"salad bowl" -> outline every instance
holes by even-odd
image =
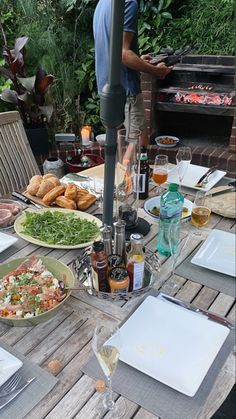
[[[0,321],[11,326],[19,326],[24,327],[31,326],[31,327],[48,320],[55,316],[58,311],[70,296],[71,292],[70,290],[66,290],[66,295],[63,300],[59,302],[56,306],[46,311],[41,314],[28,318],[11,318],[0,316]],[[73,287],[75,283],[75,278],[72,272],[69,267],[60,261],[54,258],[46,256],[42,256],[38,255],[36,259],[41,259],[47,271],[51,272],[55,278],[59,281],[63,281],[67,287]],[[23,262],[28,258],[28,257],[15,259],[0,266],[0,285],[1,283],[1,278],[8,273],[14,270]]]

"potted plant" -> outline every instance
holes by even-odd
[[[51,119],[53,111],[53,105],[47,103],[47,91],[54,81],[54,76],[47,74],[45,70],[40,66],[34,76],[26,77],[25,65],[26,51],[25,46],[29,37],[23,36],[16,39],[14,48],[12,49],[7,46],[6,38],[1,26],[4,39],[3,56],[7,67],[0,67],[0,74],[6,79],[10,79],[12,83],[12,89],[6,89],[1,93],[0,98],[4,101],[11,103],[15,105],[20,114],[32,149],[35,154],[43,154],[48,152],[47,124]]]

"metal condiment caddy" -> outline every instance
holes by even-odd
[[[113,301],[119,301],[121,300],[126,301],[132,298],[137,297],[149,291],[152,286],[158,278],[160,270],[161,264],[160,260],[157,254],[153,252],[147,248],[144,249],[145,255],[144,278],[144,284],[143,288],[131,291],[124,292],[124,291],[115,293],[98,291],[93,287],[92,268],[91,260],[92,250],[92,245],[91,247],[86,248],[83,253],[74,260],[73,264],[73,268],[74,272],[79,284],[79,287],[85,290],[89,294],[95,296],[99,298],[108,300]],[[130,246],[130,242],[126,242],[127,254]]]

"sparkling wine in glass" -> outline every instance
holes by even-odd
[[[160,195],[163,190],[164,189],[160,186],[165,183],[167,181],[168,175],[168,157],[169,156],[160,154],[155,157],[154,167],[152,177],[153,181],[157,184],[157,188],[155,188],[154,193],[156,195]]]
[[[209,222],[211,213],[210,204],[210,195],[203,191],[198,191],[196,194],[195,198],[191,215],[191,222],[194,226],[198,228],[198,229],[204,226]]]
[[[176,160],[178,173],[179,179],[179,191],[181,191],[181,187],[183,179],[187,171],[191,161],[192,157],[191,148],[189,147],[180,147],[176,155]]]
[[[121,346],[121,342],[119,328],[115,326],[111,326],[97,325],[95,329],[92,341],[92,348],[99,363],[107,380],[108,388],[104,395],[102,399],[102,405],[100,409],[100,413],[104,412],[104,408],[110,411],[113,419],[120,418],[124,415],[125,411],[125,404],[120,402],[118,406],[113,399],[112,384],[112,377],[116,369],[120,354]]]

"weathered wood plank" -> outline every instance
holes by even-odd
[[[233,297],[220,293],[213,303],[210,308],[210,310],[220,315],[225,316],[227,316],[226,315],[232,306],[235,300]]]

